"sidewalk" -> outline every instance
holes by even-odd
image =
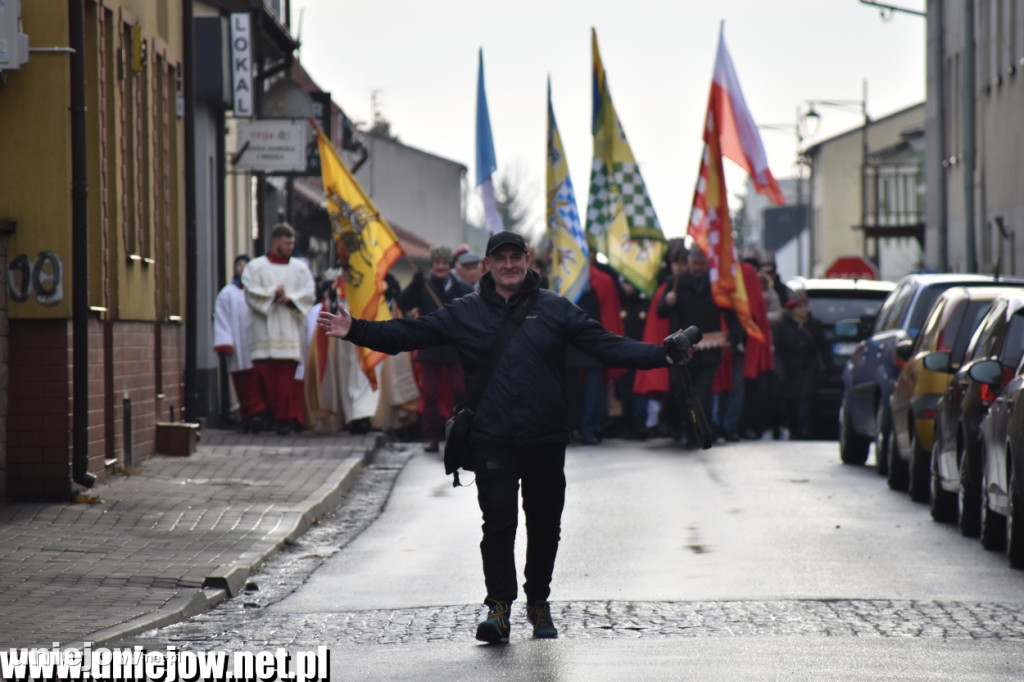
[[[384,441],[379,431],[362,436],[341,433],[282,436],[205,429],[196,452],[189,457],[153,456],[130,476],[118,475],[86,493],[99,500],[96,504],[59,502],[0,504],[0,649],[19,646],[81,646],[83,642],[108,642],[190,617],[242,591],[250,573],[286,542],[303,534],[315,518],[335,508],[361,469]]]

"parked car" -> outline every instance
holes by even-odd
[[[977,537],[981,532],[983,456],[979,426],[988,409],[1021,361],[1024,347],[1020,342],[1024,317],[1024,289],[1009,289],[995,300],[972,338],[960,367],[954,371],[949,353],[940,351],[927,356],[924,361],[929,370],[952,372],[952,378],[936,406],[931,488],[937,496],[931,506],[938,511],[937,520],[952,519],[954,508],[960,531],[964,536]],[[992,381],[994,364],[986,363],[976,370],[975,366],[989,360],[997,362],[998,381]]]
[[[810,313],[820,324],[832,351],[832,360],[825,372],[820,374],[815,392],[815,424],[821,425],[819,436],[829,438],[835,437],[834,425],[836,424],[842,387],[842,369],[857,343],[870,333],[870,325],[860,325],[856,334],[841,339],[836,335],[836,322],[852,318],[873,320],[885,299],[896,286],[891,281],[796,278],[786,283],[792,289],[800,288],[806,291],[810,299]]]
[[[894,490],[907,489],[914,501],[929,502],[931,477],[931,453],[933,442],[935,408],[951,377],[949,373],[930,370],[924,366],[923,358],[936,351],[949,352],[951,369],[958,369],[973,334],[997,297],[1007,289],[1003,287],[965,287],[956,286],[948,289],[939,296],[924,323],[916,341],[902,340],[896,345],[897,365],[904,362],[890,396],[892,434],[889,447],[888,484]]]
[[[1024,466],[1024,362],[1016,368],[1010,381],[1000,390],[981,425],[983,457],[982,488],[983,492],[982,541],[985,546],[994,549],[1003,544],[1011,567],[1024,569],[1024,473],[1017,474]],[[1005,378],[1002,365],[996,361],[986,360],[978,363],[970,370],[977,380],[997,391]],[[1015,335],[1024,325],[1017,324],[1007,335]],[[1016,338],[1017,343],[1024,343],[1024,339]],[[1010,344],[1014,339],[1008,339],[1006,343]]]
[[[904,340],[916,340],[919,331],[933,304],[941,293],[952,286],[964,285],[995,284],[1001,281],[991,276],[963,274],[912,274],[901,279],[883,304],[869,336],[857,344],[842,370],[843,387],[838,416],[840,458],[845,464],[862,465],[867,461],[870,446],[874,441],[876,469],[881,474],[887,474],[889,439],[891,431],[889,398],[899,371],[895,350],[898,343]],[[836,324],[836,334],[841,338],[854,338],[866,321],[851,319]]]

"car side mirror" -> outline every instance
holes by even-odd
[[[973,379],[981,383],[995,385],[1001,385],[1003,376],[1003,370],[1002,365],[998,360],[988,359],[975,362],[968,370],[968,375]]]
[[[870,336],[877,319],[877,315],[871,314],[862,314],[859,320],[861,335],[865,337]]]
[[[927,354],[922,361],[923,365],[927,370],[950,374],[952,373],[951,354],[945,351],[938,351]]]
[[[834,328],[835,334],[837,338],[846,339],[856,339],[860,336],[861,324],[861,320],[857,319],[845,319],[837,322]]]
[[[908,339],[904,339],[897,344],[895,348],[895,352],[897,357],[904,362],[908,361],[911,358],[914,342]]]

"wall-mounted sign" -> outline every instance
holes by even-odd
[[[253,117],[253,81],[252,42],[250,26],[250,15],[246,13],[233,13],[231,17],[231,53],[232,92],[233,110],[236,117]]]
[[[238,121],[238,149],[235,153],[233,159],[235,169],[258,172],[285,173],[305,171],[307,166],[306,150],[311,127],[306,119],[255,119]]]

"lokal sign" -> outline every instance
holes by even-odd
[[[864,256],[856,255],[845,255],[837,257],[825,271],[825,277],[832,279],[865,279],[874,280],[878,279],[877,270],[871,261]]]
[[[252,46],[250,23],[250,15],[246,13],[233,13],[231,17],[231,83],[234,115],[238,118],[247,118],[253,116],[253,79]]]

